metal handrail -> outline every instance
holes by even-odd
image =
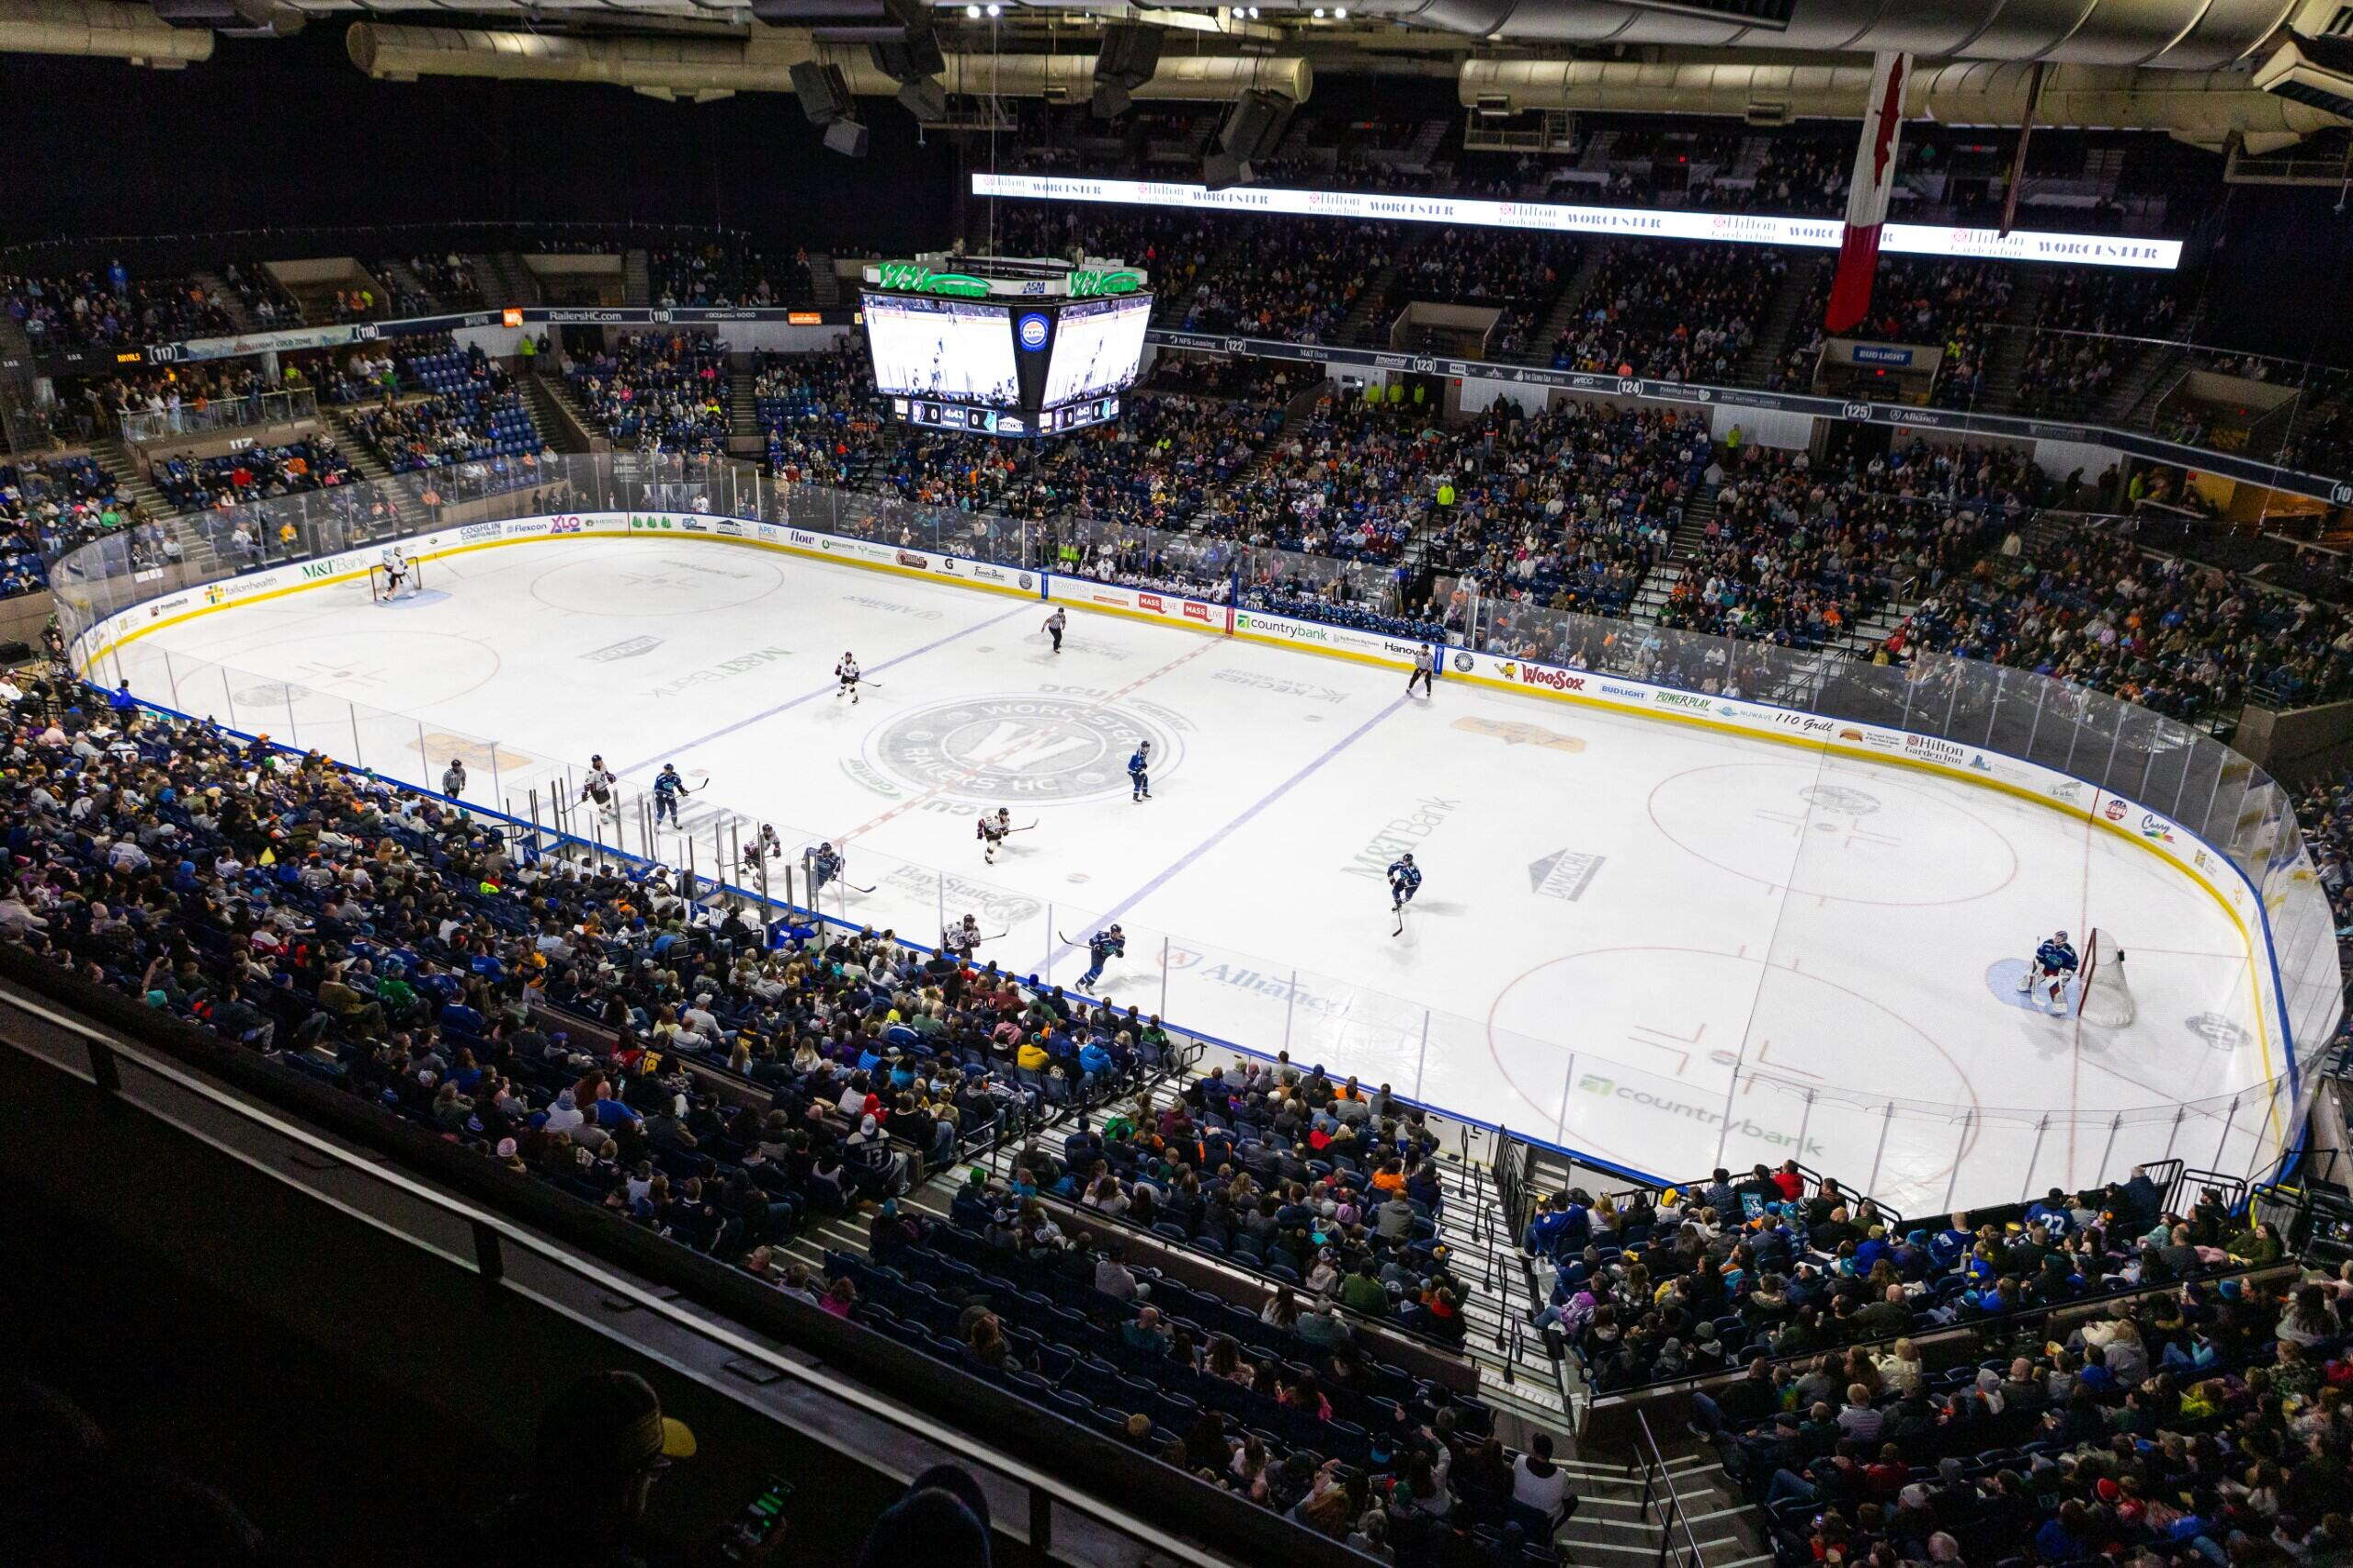
[[[464,1223],[477,1241],[473,1267],[490,1283],[503,1282],[502,1247],[517,1247],[772,1375],[800,1384],[811,1393],[839,1401],[896,1430],[941,1449],[976,1468],[1004,1476],[1114,1532],[1199,1568],[1230,1568],[1229,1561],[1203,1551],[1030,1463],[921,1413],[906,1409],[816,1361],[797,1358],[709,1313],[688,1311],[667,1294],[549,1241],[495,1210],[465,1201],[361,1152],[222,1088],[123,1034],[106,1031],[28,994],[12,981],[0,981],[0,1004],[75,1039],[87,1052],[87,1074],[3,1030],[0,1040],[29,1058],[89,1082],[112,1099],[137,1105],[122,1087],[121,1068],[130,1064],[261,1130]],[[403,1233],[403,1238],[449,1256],[445,1250]]]
[[[1655,1561],[1659,1568],[1665,1568],[1672,1557],[1683,1568],[1703,1568],[1704,1561],[1664,1455],[1643,1412],[1636,1412],[1642,1444],[1637,1455],[1644,1472],[1642,1509],[1646,1517],[1663,1491],[1664,1504],[1658,1508],[1659,1547]],[[1675,1533],[1681,1532],[1684,1551],[1675,1553]]]

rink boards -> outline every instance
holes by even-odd
[[[2225,913],[2252,959],[2241,1019],[2260,1046],[2265,1089],[2270,1091],[2261,1164],[2286,1149],[2301,1085],[2267,911],[2243,870],[2191,831],[2161,813],[2050,767],[1930,736],[1458,649],[1434,647],[1442,680],[1641,717],[1877,765],[1921,771],[2025,801],[2133,845],[2200,890]],[[427,562],[537,540],[623,537],[716,542],[797,555],[1016,598],[1032,598],[1191,631],[1295,649],[1398,670],[1411,667],[1421,643],[1136,587],[1039,572],[785,525],[676,512],[601,512],[477,523],[416,536],[403,543],[412,557]],[[109,684],[106,660],[118,649],[156,631],[222,610],[364,579],[384,549],[381,544],[335,556],[279,566],[137,605],[85,629],[73,645],[78,667]],[[2283,1072],[2289,1106],[2279,1104]]]

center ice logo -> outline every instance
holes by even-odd
[[[1124,708],[1051,696],[960,699],[926,708],[890,722],[874,733],[865,749],[868,763],[923,790],[937,790],[976,801],[1041,802],[1084,799],[1129,790],[1125,765],[1141,740],[1152,743],[1152,772],[1163,776],[1181,759],[1175,733]]]

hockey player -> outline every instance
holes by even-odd
[[[410,564],[398,544],[386,549],[380,557],[380,565],[386,574],[385,597],[389,598],[400,595],[411,571]]]
[[[1139,741],[1137,749],[1131,756],[1127,765],[1127,770],[1131,781],[1131,801],[1140,801],[1151,798],[1149,773],[1151,743],[1147,740]]]
[[[665,764],[654,782],[654,822],[657,828],[666,818],[674,827],[678,826],[678,802],[687,790],[684,780],[673,764]]]
[[[1409,676],[1406,695],[1412,697],[1416,682],[1420,685],[1425,698],[1431,697],[1435,661],[1430,646],[1424,644],[1416,648],[1414,669]]]
[[[601,755],[594,755],[583,783],[581,798],[584,801],[592,801],[600,812],[618,820],[618,809],[615,794],[618,778],[607,767]]]
[[[1043,625],[1043,630],[1051,637],[1053,653],[1057,653],[1061,651],[1067,619],[1066,611],[1058,606],[1050,614]]]
[[[442,777],[442,793],[453,800],[462,796],[467,780],[467,774],[461,758],[453,758]]]
[[[978,819],[976,836],[985,844],[984,863],[994,864],[996,854],[1012,829],[1008,809],[1000,807],[993,815],[984,813]]]
[[[2039,945],[2018,987],[2020,994],[2040,994],[2037,1001],[2052,1013],[2063,1013],[2063,995],[2068,978],[2077,971],[2080,960],[2064,930],[2060,930]]]
[[[971,963],[974,952],[983,937],[975,916],[968,913],[960,923],[949,926],[943,933],[940,950],[961,963]]]
[[[750,845],[744,847],[741,869],[747,875],[760,875],[767,860],[780,857],[783,853],[783,845],[773,824],[762,824]]]
[[[854,706],[858,701],[861,675],[854,653],[846,651],[835,672],[837,678],[836,699],[847,694]]]
[[[828,842],[823,842],[809,857],[808,876],[812,903],[826,884],[835,880],[841,874],[844,863],[842,856]]]
[[[1100,979],[1108,960],[1125,955],[1125,938],[1120,926],[1115,922],[1106,929],[1094,933],[1087,944],[1091,960],[1090,967],[1078,983],[1082,992],[1091,987]]]
[[[1405,852],[1386,869],[1392,894],[1392,910],[1402,910],[1404,904],[1412,900],[1421,884],[1422,874],[1415,863],[1413,854]]]

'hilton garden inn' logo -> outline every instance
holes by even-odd
[[[938,703],[895,719],[874,732],[863,750],[870,767],[925,791],[938,791],[981,802],[1039,802],[1077,800],[1127,790],[1126,765],[1140,741],[1150,741],[1152,771],[1162,775],[1179,762],[1180,744],[1173,731],[1121,707],[1056,696],[972,697]]]

